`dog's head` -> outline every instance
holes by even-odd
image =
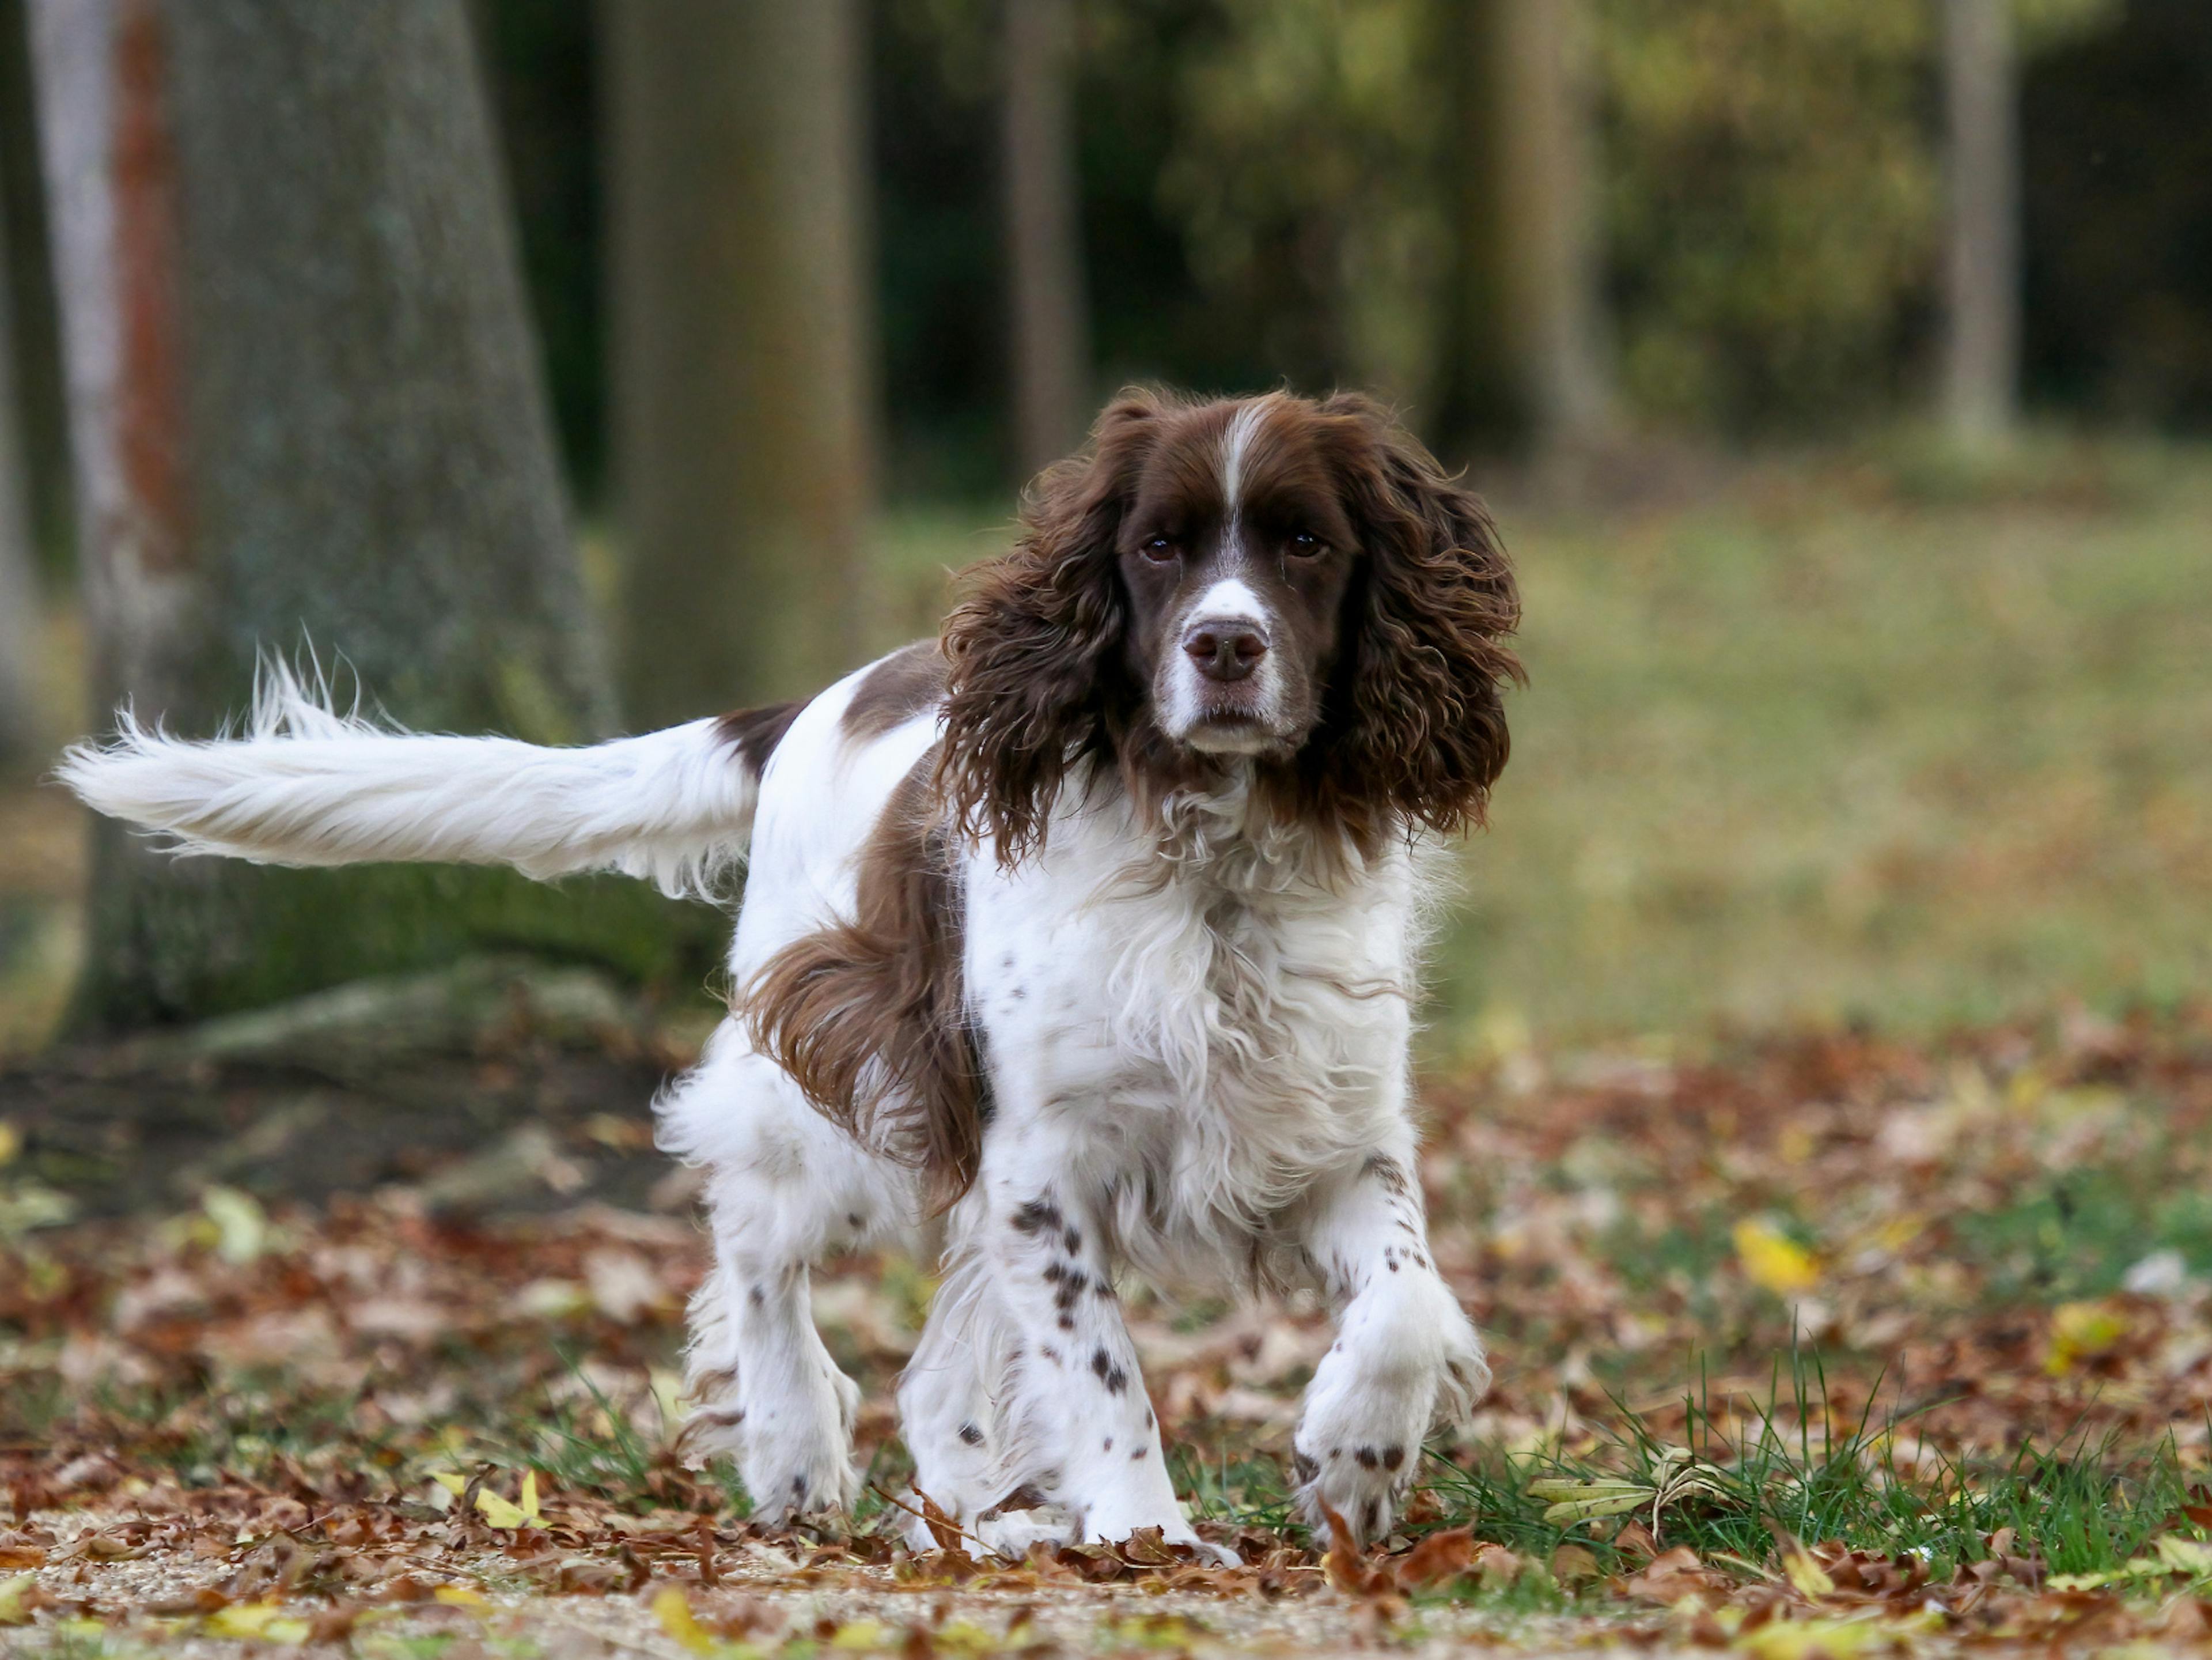
[[[1039,480],[1014,551],[986,565],[944,631],[951,675],[939,777],[953,812],[968,831],[992,835],[1001,860],[1014,862],[1039,842],[1054,799],[1073,769],[1114,767],[1137,787],[1218,777],[1243,757],[1266,794],[1285,810],[1370,848],[1382,836],[1424,825],[1448,834],[1477,823],[1509,750],[1499,689],[1521,669],[1504,642],[1518,619],[1512,575],[1484,508],[1369,399],[1341,394],[1316,402],[1283,394],[1196,404],[1143,392],[1122,396],[1102,414],[1088,449]]]

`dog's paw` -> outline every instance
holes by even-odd
[[[1148,1528],[1157,1529],[1164,1544],[1188,1547],[1200,1560],[1218,1566],[1242,1566],[1242,1557],[1231,1548],[1202,1539],[1178,1511],[1171,1517],[1144,1517],[1139,1513],[1108,1514],[1095,1511],[1087,1520],[1084,1534],[1085,1542],[1118,1546],[1127,1542],[1135,1533]]]
[[[1349,1531],[1352,1545],[1362,1548],[1387,1535],[1404,1505],[1420,1456],[1419,1437],[1370,1424],[1340,1437],[1318,1426],[1302,1428],[1294,1446],[1295,1494],[1299,1511],[1324,1545],[1333,1541],[1339,1521]]]
[[[1339,1341],[1317,1368],[1293,1444],[1297,1500],[1304,1517],[1325,1538],[1333,1534],[1332,1513],[1362,1546],[1387,1535],[1411,1490],[1426,1432],[1439,1418],[1462,1421],[1488,1385],[1490,1375],[1474,1329],[1441,1281],[1426,1295],[1417,1285],[1401,1289],[1389,1305],[1352,1309]]]
[[[860,1479],[851,1460],[851,1426],[859,1400],[858,1386],[834,1370],[817,1377],[815,1388],[794,1392],[768,1408],[754,1407],[744,1420],[738,1469],[752,1503],[754,1518],[769,1525],[784,1525],[803,1517],[849,1511],[858,1495]]]

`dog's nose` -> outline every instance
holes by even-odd
[[[1251,675],[1268,650],[1267,636],[1249,618],[1225,619],[1202,619],[1192,624],[1183,635],[1182,648],[1205,678],[1221,682],[1235,682]]]

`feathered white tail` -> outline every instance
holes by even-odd
[[[759,772],[711,719],[588,747],[550,749],[508,739],[413,734],[333,710],[325,688],[305,689],[287,666],[264,667],[245,734],[203,742],[179,739],[122,713],[112,744],[72,747],[58,766],[58,777],[97,811],[172,836],[178,853],[228,854],[261,863],[313,866],[397,860],[509,864],[539,879],[587,870],[612,870],[651,880],[671,895],[708,893],[721,872],[744,857],[757,802]]]

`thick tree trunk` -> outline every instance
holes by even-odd
[[[433,729],[497,729],[548,742],[591,738],[610,725],[610,697],[580,585],[498,173],[460,0],[360,8],[313,0],[34,0],[33,40],[64,325],[94,697],[187,732],[210,732],[245,707],[258,654],[314,648],[398,720]],[[212,860],[171,861],[117,826],[96,833],[91,943],[80,1016],[111,1026],[245,1007],[364,974],[428,965],[479,946],[540,946],[647,970],[660,963],[667,927],[635,891],[607,885],[556,894],[503,873],[407,867],[287,873]]]
[[[1601,435],[1611,419],[1612,395],[1602,318],[1590,96],[1584,66],[1588,21],[1581,0],[1453,0],[1461,77],[1459,351],[1446,422],[1462,440],[1486,447],[1583,443]]]
[[[1070,0],[1003,0],[1005,50],[1002,137],[1017,458],[1024,480],[1068,453],[1085,432],[1091,398],[1088,337],[1078,211],[1079,194],[1071,109],[1074,21]]]
[[[2019,112],[2010,0],[1943,0],[1944,82],[1948,132],[1948,234],[1942,404],[1945,423],[1955,437],[1969,443],[2002,438],[2015,418],[2021,321]]]
[[[45,733],[40,703],[39,655],[40,615],[27,487],[13,308],[5,280],[0,280],[0,769],[22,769],[40,758]],[[0,273],[8,267],[7,227],[0,223]]]
[[[850,664],[861,636],[856,599],[871,502],[873,391],[863,171],[860,15],[856,0],[605,0],[599,15],[608,53],[615,472],[623,565],[623,686],[629,715],[648,727],[780,696],[807,694]]]

